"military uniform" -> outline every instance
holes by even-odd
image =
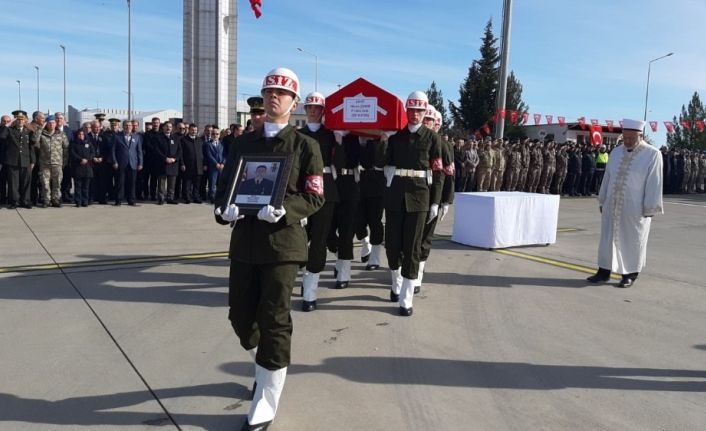
[[[530,161],[528,173],[527,186],[527,192],[532,193],[536,193],[540,178],[542,169],[543,161],[541,149],[538,147],[534,147],[530,152]]]
[[[521,145],[521,168],[517,186],[516,187],[516,191],[527,191],[527,179],[529,170],[530,160],[530,155],[531,149],[528,142],[526,142]]]
[[[508,185],[508,191],[515,191],[519,190],[518,185],[520,178],[522,166],[522,153],[519,147],[515,147],[510,151],[509,158],[509,163],[508,170],[510,174]]]
[[[361,255],[361,260],[365,261],[367,271],[380,268],[380,257],[384,235],[384,226],[382,222],[383,210],[383,197],[386,184],[383,169],[385,162],[385,152],[388,145],[379,139],[368,139],[361,143],[359,156],[360,168],[360,180],[359,184],[360,192],[359,206],[356,213],[356,237],[365,243],[367,237],[370,245],[370,253]]]
[[[491,184],[489,190],[495,192],[501,190],[503,183],[504,174],[506,167],[506,163],[504,151],[501,145],[497,147],[490,150],[493,152],[493,168],[491,180]]]
[[[8,185],[8,202],[10,207],[13,208],[18,206],[31,207],[30,189],[31,175],[31,166],[36,163],[35,152],[30,141],[30,131],[25,127],[20,128],[14,125],[4,129],[0,133],[0,138],[5,141],[4,153],[2,158],[6,172]]]
[[[478,192],[485,192],[489,190],[492,174],[492,169],[494,162],[494,154],[492,150],[484,147],[484,148],[478,150],[479,161],[476,172],[477,188]]]
[[[325,267],[327,251],[326,244],[339,198],[338,190],[333,176],[335,172],[343,168],[345,161],[345,153],[342,147],[336,143],[335,137],[332,131],[321,125],[317,131],[313,131],[307,126],[301,128],[298,132],[310,137],[317,142],[322,157],[324,168],[323,182],[325,203],[318,211],[308,217],[306,228],[309,242],[308,259],[303,279],[303,311],[311,311],[315,309],[316,291],[318,284],[319,274]]]
[[[702,154],[699,158],[699,173],[697,179],[697,187],[699,187],[699,192],[702,193],[706,192],[706,154]]]
[[[691,175],[689,183],[688,191],[691,193],[695,193],[697,190],[699,170],[699,157],[698,153],[693,153],[691,160]]]
[[[418,277],[423,230],[431,205],[438,205],[441,199],[443,171],[441,140],[438,135],[426,127],[422,125],[414,132],[410,131],[409,126],[402,129],[390,138],[386,153],[386,168],[390,174],[394,166],[394,176],[388,179],[389,186],[385,194],[385,213],[386,221],[385,242],[388,264],[392,272],[391,300],[399,299],[400,303],[400,314],[411,315],[413,292],[412,280]]]
[[[556,156],[555,151],[552,147],[547,147],[542,153],[543,160],[543,164],[542,171],[539,184],[538,193],[549,194],[552,181],[555,174],[556,166],[555,167],[556,160]]]
[[[554,177],[552,183],[552,193],[561,195],[563,191],[564,183],[567,174],[568,162],[568,155],[565,148],[561,148],[560,150],[556,152],[555,160],[555,164],[556,168]]]
[[[39,156],[38,160],[39,168],[39,174],[42,190],[43,206],[51,202],[52,206],[59,206],[61,202],[61,184],[64,164],[68,156],[69,144],[68,139],[64,133],[56,130],[50,133],[46,128],[34,134],[34,145],[38,147],[39,151]]]
[[[229,319],[245,350],[257,349],[257,364],[269,370],[274,370],[289,366],[290,360],[292,324],[290,314],[290,298],[299,264],[307,263],[307,234],[300,220],[311,216],[324,205],[323,186],[323,164],[319,146],[314,140],[300,133],[292,126],[287,126],[273,138],[265,138],[262,129],[239,136],[227,160],[216,191],[216,208],[225,205],[230,181],[241,156],[251,154],[281,153],[293,155],[292,169],[287,184],[283,206],[286,211],[285,216],[276,223],[269,223],[251,215],[247,215],[236,223],[232,231],[229,253],[231,261],[229,284]],[[217,215],[216,220],[222,224],[229,224]]]

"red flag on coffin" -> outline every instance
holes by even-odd
[[[657,132],[658,128],[658,122],[656,121],[650,121],[649,123],[651,128],[653,132]]]
[[[670,133],[670,134],[674,132],[674,123],[670,121],[665,121],[664,124],[666,128],[668,133]]]
[[[591,125],[590,131],[591,133],[591,141],[594,147],[595,146],[600,146],[603,142],[602,131],[602,127],[599,125]]]
[[[609,132],[613,132],[613,127],[614,123],[613,120],[606,120],[607,127]]]

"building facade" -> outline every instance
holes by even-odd
[[[236,120],[237,104],[237,0],[184,0],[183,41],[183,105],[184,121],[200,124],[215,124],[224,127]]]
[[[74,131],[79,129],[83,123],[95,120],[95,114],[101,113],[105,114],[106,121],[104,121],[104,127],[108,127],[107,119],[112,118],[116,118],[122,121],[128,119],[128,109],[96,108],[88,108],[80,110],[69,104],[68,109],[69,120],[68,125]],[[183,115],[179,112],[172,109],[163,109],[165,110],[141,111],[133,111],[132,119],[139,121],[139,129],[143,131],[145,123],[150,123],[153,117],[158,117],[162,122],[171,121],[179,121]]]
[[[527,125],[521,127],[523,132],[529,139],[552,140],[561,144],[571,141],[579,144],[591,142],[590,124],[586,124],[583,129],[578,122],[572,123],[559,124]],[[602,128],[602,137],[604,145],[615,145],[622,132],[620,127],[613,127],[612,132],[604,125]]]

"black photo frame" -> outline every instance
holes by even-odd
[[[286,189],[292,166],[292,154],[268,153],[266,154],[251,154],[242,156],[238,162],[233,176],[230,180],[230,186],[226,205],[233,204],[238,206],[240,215],[256,215],[263,206],[271,205],[276,208],[281,208],[285,197]]]

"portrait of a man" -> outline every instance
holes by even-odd
[[[244,180],[239,187],[238,194],[245,195],[272,195],[274,187],[274,181],[267,178],[269,175],[268,170],[268,166],[261,164],[255,168],[254,176],[251,177]],[[246,168],[247,174],[250,171],[247,165]]]

